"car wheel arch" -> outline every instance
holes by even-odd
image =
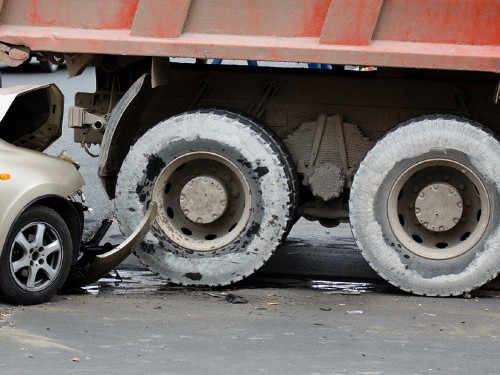
[[[68,200],[62,197],[55,195],[49,195],[45,196],[39,197],[29,203],[19,212],[14,221],[15,222],[21,214],[35,205],[48,207],[57,212],[63,219],[67,225],[71,235],[74,249],[76,250],[80,248],[83,231],[84,218],[83,215],[83,207],[73,204]],[[78,251],[74,251],[73,256],[72,263],[76,262],[78,258]]]

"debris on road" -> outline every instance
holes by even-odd
[[[225,299],[226,299],[227,302],[234,304],[247,304],[248,302],[248,300],[243,297],[232,294],[228,294]]]

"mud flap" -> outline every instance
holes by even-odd
[[[79,277],[79,283],[82,285],[87,285],[95,282],[113,270],[131,254],[136,246],[141,242],[149,231],[156,217],[157,209],[156,203],[151,202],[145,215],[131,235],[122,243],[108,252],[98,255],[96,255],[89,267],[82,271]]]

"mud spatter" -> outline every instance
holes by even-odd
[[[194,281],[198,281],[202,279],[202,274],[200,273],[187,273],[183,275],[189,279]]]
[[[264,176],[269,173],[269,169],[266,167],[261,166],[255,169],[254,170],[254,171],[257,175],[260,178]]]
[[[155,245],[151,243],[146,242],[142,242],[140,246],[143,251],[148,254],[154,254],[155,252]]]
[[[256,222],[253,222],[251,226],[247,232],[246,235],[246,237],[250,238],[251,237],[254,235],[255,235],[259,236],[259,232],[261,225],[260,227],[260,223]]]
[[[166,164],[161,158],[153,155],[148,156],[148,162],[145,169],[145,175],[144,182],[137,185],[136,192],[138,196],[141,203],[144,203],[147,199],[150,192],[150,187],[152,182],[159,174]]]

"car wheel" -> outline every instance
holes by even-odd
[[[41,303],[46,301],[53,297],[61,287],[66,279],[70,268],[73,250],[71,234],[65,222],[57,212],[44,206],[35,206],[23,212],[12,226],[0,256],[0,294],[12,303],[26,305]]]
[[[498,229],[500,220],[500,178],[498,172],[498,161],[500,157],[500,143],[492,133],[478,124],[466,119],[452,116],[426,116],[409,121],[390,132],[377,142],[364,159],[355,176],[350,195],[350,218],[354,236],[366,260],[381,276],[397,287],[416,294],[432,296],[460,295],[484,284],[495,277],[500,269],[500,233]]]
[[[215,109],[208,109],[184,113],[165,120],[144,134],[132,148],[124,162],[118,177],[116,205],[120,228],[126,235],[130,234],[142,218],[150,201],[155,200],[159,208],[155,224],[145,240],[135,252],[141,262],[172,282],[187,285],[226,285],[237,281],[253,273],[265,263],[285,237],[294,220],[298,190],[295,168],[284,147],[271,132],[253,120],[232,112]]]

